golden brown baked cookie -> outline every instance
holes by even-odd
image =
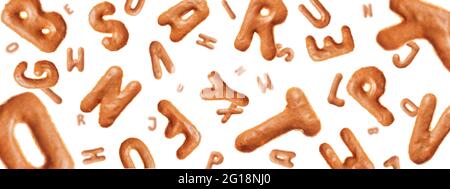
[[[359,142],[350,129],[344,127],[340,133],[340,135],[345,144],[348,148],[352,154],[352,156],[348,157],[342,162],[333,149],[329,144],[323,143],[320,147],[320,152],[328,164],[332,169],[373,169],[374,167],[373,163],[370,160],[364,150],[361,146]]]
[[[433,117],[437,102],[436,97],[432,94],[426,94],[422,99],[416,115],[416,120],[413,131],[410,141],[409,146],[409,154],[410,158],[414,163],[418,164],[422,164],[429,160],[433,157],[437,150],[439,146],[450,131],[450,106],[448,106],[441,116],[435,127],[431,130],[430,130]]]
[[[220,165],[224,160],[224,159],[223,155],[219,152],[214,151],[210,154],[209,158],[206,168],[207,169],[211,169],[213,165]]]
[[[318,47],[315,39],[312,35],[306,37],[306,45],[308,52],[309,56],[315,61],[323,61],[349,53],[353,51],[355,47],[353,38],[351,30],[348,26],[343,26],[341,30],[342,34],[342,39],[343,39],[341,43],[338,43],[330,36],[325,37],[323,42],[324,46],[321,48]]]
[[[399,157],[397,156],[392,156],[392,157],[385,161],[383,165],[385,166],[383,167],[389,168],[387,167],[392,167],[394,169],[400,169],[400,164]]]
[[[168,118],[169,122],[165,131],[165,136],[168,138],[172,138],[179,134],[183,134],[185,136],[185,140],[183,144],[179,148],[177,151],[177,155],[178,159],[185,159],[199,144],[201,139],[201,135],[195,126],[182,114],[178,110],[171,102],[166,100],[163,100],[158,103],[158,111],[166,117]]]
[[[281,150],[275,149],[273,150],[272,150],[269,156],[270,156],[270,160],[274,163],[288,168],[291,168],[295,165],[292,163],[292,159],[296,157],[296,153],[294,152]]]
[[[309,20],[311,24],[315,26],[317,28],[325,28],[330,23],[331,17],[330,13],[328,11],[322,4],[319,0],[310,0],[310,1],[318,11],[320,14],[321,18],[319,19],[315,18],[309,10],[302,4],[299,7],[300,12]]]
[[[29,128],[33,136],[36,143],[45,159],[45,163],[40,168],[48,169],[63,168],[67,168],[69,169],[74,167],[74,163],[60,136],[45,107],[39,99],[33,93],[23,93],[16,96],[12,97],[0,106],[0,158],[7,168],[19,169],[27,169],[36,168],[27,159],[21,150],[14,133],[14,127],[20,123],[25,123]]]
[[[210,36],[203,34],[199,34],[199,38],[202,40],[197,40],[196,43],[197,44],[201,46],[203,46],[211,50],[215,49],[214,48],[214,45],[217,41],[218,40]]]
[[[56,103],[61,104],[63,99],[55,93],[50,87],[52,87],[56,85],[59,79],[59,75],[58,71],[56,67],[51,61],[42,60],[35,63],[34,70],[34,74],[39,77],[46,75],[46,77],[41,78],[37,79],[29,78],[24,74],[27,68],[27,62],[22,62],[17,65],[14,74],[14,78],[19,85],[26,88],[31,89],[40,89]]]
[[[105,2],[100,3],[93,7],[89,14],[89,23],[94,30],[103,33],[107,33],[113,35],[110,37],[104,37],[102,41],[102,45],[107,49],[111,51],[118,51],[126,45],[128,41],[129,35],[128,31],[126,27],[122,22],[115,20],[105,20],[103,17],[115,14],[115,9],[114,5],[110,3],[105,1]]]
[[[222,0],[222,5],[231,19],[234,20],[236,17],[235,13],[233,11],[229,5],[227,1],[228,0]]]
[[[155,166],[153,158],[150,152],[145,144],[140,140],[136,138],[129,138],[123,142],[121,143],[119,154],[124,168],[135,168],[135,166],[132,159],[130,155],[130,151],[132,150],[136,150],[141,158],[143,162],[144,166],[144,168],[155,168]]]
[[[404,112],[411,117],[415,117],[417,114],[418,107],[410,100],[406,98],[401,101],[401,107]]]
[[[206,88],[201,91],[200,95],[203,100],[226,100],[230,102],[239,106],[247,106],[249,103],[249,99],[245,94],[238,92],[231,88],[225,83],[217,71],[212,71],[208,76],[209,81],[211,82],[212,86],[211,88]]]
[[[295,54],[292,48],[286,47],[288,48],[282,48],[284,47],[280,44],[276,44],[277,51],[277,55],[276,55],[278,58],[285,57],[284,61],[285,60],[287,62],[291,62],[293,59],[295,55]]]
[[[124,8],[126,13],[132,16],[137,16],[135,15],[139,14],[143,7],[145,3],[145,0],[138,0],[138,3],[137,1],[135,8],[131,7],[134,0],[126,0],[125,6]]]
[[[47,74],[45,78],[36,79],[28,78],[25,74],[26,69],[27,71],[27,62],[22,62],[17,65],[15,70],[14,73],[14,77],[16,81],[20,86],[31,89],[43,89],[52,87],[56,85],[59,79],[59,75],[58,71],[56,67],[52,62],[44,60],[43,60],[36,62],[34,68],[34,74],[39,77],[44,75],[44,73]]]
[[[174,42],[180,42],[184,37],[209,16],[209,9],[206,0],[184,0],[179,3],[160,15],[158,19],[158,22],[160,26],[170,25],[171,29],[170,39]],[[192,15],[186,19],[182,19],[184,15],[191,11],[193,11]]]
[[[72,48],[68,48],[67,51],[67,71],[71,72],[75,66],[77,68],[79,72],[83,72],[84,70],[84,48],[80,47],[79,49],[78,47],[78,58],[76,59],[73,58],[73,50]]]
[[[390,126],[394,121],[394,117],[392,113],[385,107],[379,102],[379,98],[384,94],[385,88],[386,80],[382,71],[375,67],[365,67],[356,71],[352,76],[348,83],[347,88],[348,93],[360,104],[372,114],[378,121],[378,122],[384,126]],[[364,89],[365,85],[369,87],[368,91]]]
[[[231,104],[228,108],[224,109],[219,109],[216,111],[217,115],[223,115],[223,117],[221,121],[222,123],[226,123],[231,117],[231,116],[235,114],[239,114],[243,113],[243,109],[238,107],[236,104],[232,103]]]
[[[401,61],[400,58],[401,57],[397,54],[396,53],[393,57],[393,61],[394,65],[398,68],[405,68],[410,65],[418,53],[420,49],[420,48],[415,42],[411,41],[412,42],[408,42],[407,45],[408,46],[411,48],[411,52],[410,53],[405,60]]]
[[[282,23],[287,19],[288,11],[282,0],[251,0],[239,33],[235,40],[234,44],[235,48],[241,51],[245,51],[249,48],[255,33],[259,35],[261,43],[260,49],[263,57],[267,60],[272,60],[276,57],[277,51],[275,42],[274,29],[275,25],[278,25]],[[266,15],[261,15],[261,10],[266,9],[270,12]]]
[[[99,122],[100,126],[107,128],[111,126],[119,115],[125,108],[137,95],[141,89],[141,84],[137,81],[132,81],[121,91],[123,73],[121,68],[117,66],[112,66],[114,67],[109,68],[103,77],[99,80],[94,88],[84,98],[81,102],[80,107],[81,111],[86,112],[91,112],[96,107],[100,104]]]
[[[341,99],[336,96],[337,94],[338,89],[341,81],[343,77],[341,73],[337,73],[335,77],[332,84],[329,94],[328,98],[327,99],[329,103],[334,105],[338,107],[343,107],[345,104],[345,100]]]
[[[175,67],[170,57],[161,43],[157,41],[153,41],[150,45],[149,49],[151,60],[153,71],[154,78],[160,80],[162,76],[162,70],[160,65],[162,60],[162,63],[166,69],[169,73],[174,73],[175,71]]]
[[[378,33],[377,41],[385,50],[394,50],[415,39],[426,39],[431,43],[442,62],[449,72],[450,70],[450,12],[442,8],[430,4],[421,0],[390,0],[390,9],[402,17],[402,22],[396,25],[384,29]]]
[[[104,161],[105,161],[106,157],[103,155],[101,155],[99,154],[104,152],[104,148],[103,147],[99,147],[99,148],[85,150],[81,152],[82,156],[88,157],[83,160],[83,164],[87,165],[90,164],[99,162]]]
[[[42,51],[48,53],[56,51],[59,45],[66,36],[66,24],[62,16],[55,12],[43,12],[40,0],[10,0],[5,6],[2,13],[2,22],[23,38],[30,42]]]
[[[284,111],[262,123],[261,124],[242,133],[236,138],[235,145],[236,149],[242,152],[251,152],[278,137],[293,130],[300,130],[307,136],[314,136],[321,130],[321,124],[319,118],[317,117],[306,96],[300,88],[290,88],[286,94],[287,105]]]

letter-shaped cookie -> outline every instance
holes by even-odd
[[[299,9],[302,14],[309,20],[311,24],[315,26],[317,28],[325,28],[330,23],[331,17],[330,13],[328,11],[322,4],[319,0],[310,0],[310,1],[318,11],[320,14],[321,18],[319,19],[315,18],[312,14],[303,4],[299,6]]]
[[[349,53],[354,50],[355,46],[351,30],[348,26],[343,26],[341,30],[342,34],[342,42],[338,43],[330,36],[325,37],[323,41],[323,47],[319,48],[314,37],[310,35],[306,39],[306,45],[308,52],[309,56],[315,61],[323,61]]]
[[[154,168],[155,166],[152,155],[151,154],[146,145],[140,140],[136,138],[129,138],[123,142],[120,147],[120,152],[119,152],[122,163],[125,169],[126,168],[135,168],[135,166],[132,159],[131,160],[130,151],[132,150],[136,150],[141,158],[143,162],[144,166],[144,168]]]
[[[406,43],[415,39],[426,39],[431,43],[447,70],[450,71],[450,12],[437,6],[432,5],[421,0],[390,0],[390,9],[399,14],[402,18],[402,22],[398,24],[385,29],[379,32],[377,37],[377,41],[385,50],[394,50],[400,48]]]
[[[420,47],[413,41],[409,42],[408,41],[407,46],[408,46],[412,49],[411,50],[410,54],[406,57],[406,59],[402,61],[400,60],[400,56],[397,54],[396,53],[393,57],[393,61],[394,65],[398,68],[405,68],[410,65],[418,53],[420,49]]]
[[[439,146],[450,131],[450,106],[445,110],[434,128],[430,131],[431,124],[436,106],[436,97],[432,94],[428,94],[423,97],[416,116],[416,120],[413,131],[410,141],[409,148],[409,155],[411,160],[417,164],[421,164],[431,159],[437,150]]]
[[[84,69],[84,48],[80,47],[79,49],[78,47],[78,59],[74,59],[73,56],[73,50],[72,48],[68,48],[66,52],[67,52],[67,71],[70,72],[72,71],[75,66],[81,73]]]
[[[46,77],[45,78],[35,79],[29,78],[25,76],[25,72],[27,68],[27,64],[26,62],[22,62],[17,65],[15,70],[14,73],[14,77],[16,81],[20,86],[31,89],[44,89],[52,87],[56,85],[59,79],[59,75],[58,71],[56,67],[52,62],[44,60],[43,60],[36,62],[36,63],[34,67],[34,72],[37,77],[41,76],[45,73],[46,73]]]
[[[271,161],[276,164],[289,168],[291,168],[295,165],[292,163],[292,159],[296,157],[296,153],[294,152],[281,150],[275,149],[273,150],[272,150],[269,156]]]
[[[320,131],[321,127],[320,121],[309,103],[307,98],[301,89],[297,88],[292,88],[288,90],[286,95],[287,105],[284,111],[257,126],[246,131],[241,134],[236,138],[235,145],[236,149],[242,152],[251,152],[272,140],[292,130],[302,130],[306,136],[315,136]]]
[[[199,144],[201,139],[201,135],[196,128],[184,115],[180,113],[177,109],[171,102],[166,100],[163,100],[158,103],[158,111],[166,117],[167,117],[169,121],[167,127],[165,131],[165,136],[168,138],[172,138],[179,134],[183,134],[185,136],[185,140],[183,144],[179,148],[177,151],[177,159],[183,159],[187,157]]]
[[[133,8],[132,6],[133,0],[126,0],[126,2],[124,8],[125,12],[130,15],[133,16],[137,16],[135,15],[139,14],[143,7],[145,3],[145,0],[138,0],[138,2],[137,2],[135,7]]]
[[[98,4],[90,11],[89,16],[89,22],[92,28],[97,31],[103,33],[108,33],[113,35],[110,37],[104,37],[102,41],[103,46],[107,49],[111,51],[118,51],[126,45],[128,41],[129,35],[128,31],[126,27],[122,22],[115,20],[104,20],[102,17],[115,14],[115,9],[114,5],[108,2],[103,2]]]
[[[99,148],[85,150],[81,152],[81,155],[87,157],[83,160],[83,164],[87,165],[90,164],[101,162],[106,160],[106,157],[103,155],[100,154],[104,152],[104,148],[103,147],[99,147]]]
[[[174,73],[175,71],[175,67],[170,57],[161,43],[157,41],[152,41],[149,47],[149,52],[150,54],[153,71],[153,76],[154,74],[155,79],[161,79],[162,75],[162,70],[160,65],[162,61],[162,63],[166,69],[169,73]]]
[[[247,106],[249,103],[249,98],[244,94],[234,90],[234,89],[230,88],[221,77],[218,72],[214,71],[212,71],[209,75],[208,73],[208,78],[213,86],[210,88],[206,88],[202,90],[200,95],[203,100],[226,100],[236,105],[241,106]]]
[[[184,0],[179,3],[160,15],[158,19],[158,22],[160,26],[170,25],[171,29],[170,39],[174,42],[180,42],[184,37],[209,16],[209,9],[206,0]],[[192,15],[184,20],[183,16],[187,14],[192,11],[193,11]]]
[[[241,51],[245,51],[249,48],[255,32],[259,35],[261,43],[261,52],[263,56],[266,60],[272,60],[276,57],[277,51],[274,34],[274,26],[283,23],[287,17],[288,11],[282,0],[251,0],[250,4],[247,10],[247,12],[239,33],[235,40],[234,44],[235,48]],[[269,13],[268,15],[261,15],[261,11],[264,9],[268,9]]]
[[[0,106],[0,158],[7,168],[23,168],[28,169],[35,168],[26,158],[21,150],[14,133],[14,127],[19,123],[25,123],[29,128],[35,140],[37,145],[45,158],[45,163],[41,168],[74,168],[74,163],[70,155],[56,129],[45,107],[39,99],[33,93],[23,93],[9,99],[7,102]]]
[[[373,163],[372,163],[362,147],[350,129],[345,128],[339,133],[343,141],[348,148],[352,155],[353,156],[347,157],[342,163],[341,161],[331,146],[327,143],[323,143],[320,147],[320,152],[326,161],[329,166],[333,169],[373,169],[374,167]]]
[[[398,156],[392,156],[392,157],[385,161],[383,165],[385,166],[383,167],[389,168],[387,167],[392,167],[394,169],[400,169],[400,161]]]
[[[114,66],[109,69],[92,90],[82,101],[80,105],[81,111],[86,112],[91,112],[96,106],[100,104],[99,123],[101,126],[106,128],[112,125],[116,119],[125,108],[134,98],[140,92],[141,88],[141,84],[137,81],[132,81],[127,85],[123,91],[119,91],[121,90],[122,79],[123,73],[121,68],[117,66]]]
[[[345,100],[341,99],[337,97],[337,92],[341,81],[343,77],[341,73],[337,73],[335,77],[332,84],[329,94],[328,98],[327,99],[329,103],[334,105],[338,107],[341,107],[345,105]]]
[[[11,0],[6,4],[2,14],[2,22],[22,37],[34,45],[42,51],[47,53],[54,52],[65,37],[66,33],[66,24],[62,16],[55,12],[43,12],[40,0]]]
[[[212,169],[212,166],[215,165],[219,165],[224,161],[224,157],[220,152],[214,151],[210,154],[209,158],[206,168],[207,169]]]
[[[379,98],[384,94],[385,88],[386,80],[382,71],[375,67],[364,67],[355,72],[352,76],[348,83],[347,88],[348,93],[366,109],[384,126],[388,126],[392,124],[394,120],[393,114],[385,107],[379,102]],[[365,85],[369,86],[369,88],[366,92],[364,88]]]

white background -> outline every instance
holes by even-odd
[[[170,27],[158,25],[157,18],[163,12],[180,1],[176,0],[147,0],[141,13],[136,16],[128,16],[124,10],[125,0],[110,1],[116,6],[116,14],[105,18],[122,21],[126,26],[130,35],[127,46],[117,52],[110,52],[101,45],[102,38],[108,35],[92,30],[88,21],[88,15],[93,6],[103,1],[41,0],[44,10],[58,12],[65,18],[68,28],[66,37],[55,53],[43,53],[3,24],[0,24],[0,47],[5,47],[13,41],[21,45],[15,53],[0,52],[0,101],[4,101],[17,94],[30,90],[43,101],[74,160],[76,168],[122,168],[119,153],[120,144],[129,137],[139,138],[147,145],[154,159],[157,168],[205,168],[211,151],[220,151],[225,157],[224,163],[213,168],[284,168],[269,161],[269,154],[272,149],[293,151],[298,155],[293,161],[295,168],[329,168],[319,152],[319,145],[326,141],[333,147],[342,160],[350,154],[339,136],[340,129],[347,127],[353,131],[377,169],[383,167],[383,162],[394,155],[400,156],[401,168],[450,168],[450,140],[445,139],[432,159],[423,165],[416,165],[408,157],[408,146],[415,120],[401,111],[400,102],[403,98],[409,98],[418,105],[425,93],[434,93],[438,100],[433,127],[444,110],[450,103],[448,85],[450,76],[429,43],[424,40],[414,40],[422,48],[413,63],[405,69],[397,69],[392,62],[392,54],[399,53],[403,59],[411,50],[406,46],[396,51],[384,51],[376,42],[376,35],[382,29],[399,22],[400,18],[389,9],[388,0],[321,0],[332,16],[330,25],[322,30],[314,28],[298,10],[299,4],[304,4],[316,15],[315,10],[309,0],[284,0],[289,12],[285,23],[275,28],[276,42],[295,49],[295,59],[289,64],[280,58],[269,62],[264,60],[259,51],[259,37],[255,37],[251,46],[246,52],[237,51],[233,45],[243,20],[249,1],[228,0],[238,19],[231,21],[219,0],[209,0],[210,16],[177,44],[169,40]],[[280,137],[251,153],[243,153],[236,150],[234,144],[236,137],[242,132],[257,125],[283,110],[286,104],[284,96],[289,87],[299,87],[304,91],[321,121],[322,129],[316,137],[307,137],[298,131],[293,131]],[[77,126],[76,117],[81,112],[79,108],[81,100],[94,86],[107,69],[114,65],[120,66],[124,71],[123,86],[133,80],[139,81],[143,88],[136,98],[130,103],[109,129],[101,128],[98,123],[98,107],[90,113],[84,113],[86,126]],[[372,115],[350,97],[345,88],[350,77],[356,70],[366,66],[375,66],[384,72],[387,80],[386,91],[380,101],[395,115],[395,122],[389,127],[382,127]],[[176,151],[185,138],[181,135],[169,140],[163,135],[168,120],[157,111],[157,103],[163,99],[168,99],[188,118],[196,125],[202,136],[200,145],[184,160],[176,159]],[[13,74],[16,65],[23,60],[30,64],[27,73],[31,78],[33,65],[37,60],[48,60],[54,62],[60,72],[60,80],[53,90],[64,99],[61,105],[54,104],[42,91],[22,88],[14,81]],[[201,89],[211,86],[206,76],[212,71],[217,71],[232,88],[249,96],[250,102],[241,115],[235,115],[225,124],[220,123],[221,117],[215,114],[216,109],[229,107],[228,102],[203,101],[199,96]],[[309,58],[305,45],[305,37],[312,34],[321,46],[323,37],[329,35],[341,42],[341,28],[344,24],[351,28],[355,43],[355,49],[352,53],[322,62],[316,63]],[[158,40],[163,44],[176,66],[176,74],[169,74],[164,70],[162,80],[154,80],[148,48],[152,40]],[[25,126],[20,124],[16,130],[17,137],[30,162],[37,166],[42,165],[44,160]],[[76,55],[77,47],[85,47],[85,71],[81,73],[75,69],[71,72],[66,72],[66,50],[71,46]],[[346,100],[346,105],[341,108],[328,104],[327,98],[333,78],[339,71],[344,76],[337,96]],[[106,161],[84,166],[81,151],[104,146]],[[264,95],[258,88],[256,77],[268,72],[275,88]],[[200,32],[219,39],[214,51],[195,44]],[[362,5],[372,3],[374,18],[364,18]],[[148,116],[156,116],[158,124],[156,131],[148,131]],[[450,4],[447,0],[428,0],[449,10]],[[233,71],[243,64],[247,71],[242,75],[237,77]],[[378,126],[381,131],[376,135],[369,135],[367,129]],[[65,3],[75,12],[69,16],[64,10]],[[143,167],[137,155],[132,153],[137,167]],[[184,91],[178,94],[176,90],[179,83],[184,84]],[[2,8],[7,0],[1,0]]]

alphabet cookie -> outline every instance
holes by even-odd
[[[239,106],[247,106],[249,103],[249,99],[246,95],[235,90],[231,88],[225,83],[217,71],[213,71],[208,74],[208,78],[212,85],[212,87],[210,88],[206,88],[201,91],[200,95],[203,100],[226,100],[230,102]]]
[[[33,93],[22,93],[7,100],[4,104],[0,105],[0,158],[7,168],[20,169],[28,169],[35,168],[27,159],[20,148],[20,147],[14,133],[14,127],[19,123],[25,123],[29,128],[34,138],[36,143],[45,159],[45,162],[41,168],[47,169],[64,168],[70,169],[74,167],[74,163],[70,155],[56,129],[45,107],[39,99]]]
[[[78,47],[78,58],[76,59],[73,58],[73,50],[72,48],[68,48],[67,51],[67,71],[71,72],[75,66],[77,68],[79,72],[83,72],[84,68],[84,48],[80,47],[79,49]]]
[[[126,168],[135,168],[135,166],[132,159],[131,160],[130,151],[132,150],[136,150],[141,158],[143,162],[144,166],[144,168],[154,168],[155,166],[153,158],[150,152],[145,144],[140,140],[136,138],[129,138],[123,142],[120,147],[120,152],[119,152],[122,163],[125,169]]]
[[[345,104],[345,100],[341,99],[337,97],[337,92],[341,81],[343,77],[341,73],[337,73],[335,77],[332,84],[329,94],[328,98],[327,99],[329,103],[338,107],[343,107]]]
[[[172,138],[179,134],[183,134],[185,136],[185,140],[183,144],[179,148],[177,151],[177,155],[178,159],[184,159],[196,149],[199,144],[201,139],[201,135],[197,129],[184,115],[180,113],[177,109],[171,102],[166,100],[163,100],[158,103],[158,111],[162,114],[168,118],[169,122],[165,131],[165,136],[168,138]]]
[[[340,133],[340,135],[345,144],[351,152],[352,156],[348,157],[342,163],[341,161],[331,146],[327,143],[323,143],[320,147],[320,152],[328,164],[332,169],[373,169],[374,167],[373,163],[372,163],[362,147],[350,129],[344,127]]]
[[[302,13],[310,22],[312,24],[317,28],[325,28],[330,23],[331,17],[329,12],[328,11],[322,4],[319,0],[310,0],[310,1],[318,11],[320,13],[321,17],[320,19],[315,18],[312,14],[303,4],[299,6],[299,9]]]
[[[259,35],[261,43],[261,47],[260,47],[262,55],[266,60],[273,60],[277,54],[277,50],[275,42],[274,31],[275,25],[279,25],[285,21],[287,17],[288,11],[282,0],[251,0],[250,4],[247,10],[245,17],[238,35],[235,40],[234,44],[235,48],[241,51],[245,51],[249,48],[255,33]],[[261,15],[261,11],[266,8],[270,13],[267,15]]]
[[[113,35],[110,37],[104,37],[102,41],[102,45],[107,49],[111,51],[118,51],[126,45],[128,41],[129,35],[128,31],[126,27],[122,22],[115,20],[106,20],[102,17],[112,15],[115,13],[115,9],[114,5],[110,3],[105,1],[105,2],[100,3],[93,7],[89,14],[89,23],[93,29],[99,32],[103,33],[107,33]]]
[[[281,150],[275,149],[273,150],[272,150],[269,156],[271,161],[276,164],[289,168],[291,168],[295,165],[292,163],[292,159],[296,157],[296,153],[294,152]]]
[[[206,168],[207,169],[211,169],[213,165],[220,165],[224,160],[224,159],[223,155],[219,152],[214,151],[210,154],[209,158]]]
[[[134,0],[126,0],[125,6],[124,8],[126,13],[132,16],[137,16],[135,15],[139,14],[143,7],[145,3],[145,0],[138,0],[138,1],[135,7],[131,7]]]
[[[43,12],[40,0],[11,0],[6,4],[2,14],[2,22],[17,33],[23,38],[30,42],[42,51],[48,53],[54,52],[65,37],[66,35],[66,24],[62,16],[55,12]]]
[[[36,62],[34,69],[34,74],[39,77],[45,75],[47,76],[42,78],[36,79],[28,78],[25,74],[27,67],[27,62],[22,62],[17,65],[14,74],[14,78],[19,85],[26,88],[33,89],[40,89],[56,103],[61,104],[63,99],[59,96],[50,88],[56,85],[59,79],[59,75],[58,71],[56,67],[52,62],[44,60]]]
[[[262,123],[261,124],[242,133],[236,138],[235,145],[236,149],[242,152],[251,152],[262,146],[272,140],[292,130],[301,130],[307,136],[314,136],[321,130],[321,124],[319,118],[317,117],[306,96],[300,88],[292,88],[287,91],[286,96],[287,105],[284,111]]]
[[[394,50],[400,48],[406,43],[415,39],[426,39],[431,43],[442,62],[448,71],[450,71],[450,12],[444,9],[420,0],[390,0],[390,9],[402,17],[402,22],[396,25],[384,29],[377,34],[377,42],[386,50]]]
[[[45,74],[46,74],[46,78],[36,79],[29,78],[25,75],[25,71],[26,71],[28,66],[27,62],[22,62],[17,65],[15,70],[14,73],[14,77],[16,81],[20,86],[31,89],[37,89],[35,88],[43,89],[52,87],[56,85],[59,79],[59,75],[58,71],[56,67],[52,62],[44,60],[42,60],[35,63],[34,70],[35,75],[39,77]]]
[[[104,148],[103,147],[99,147],[99,148],[85,150],[81,152],[82,155],[86,157],[83,161],[83,164],[87,165],[90,164],[99,162],[104,161],[105,161],[106,157],[103,155],[100,154],[104,152]]]
[[[343,39],[341,43],[337,43],[331,36],[327,36],[324,40],[323,44],[324,44],[323,48],[319,48],[314,37],[309,35],[306,39],[306,46],[310,57],[315,61],[323,61],[349,53],[353,51],[355,47],[353,38],[351,30],[348,26],[343,26],[341,30],[342,34],[342,39]]]
[[[123,73],[121,68],[117,66],[110,67],[105,74],[98,82],[91,92],[87,94],[81,102],[80,107],[81,111],[86,112],[91,112],[96,107],[100,104],[99,122],[100,126],[107,128],[111,126],[119,115],[125,108],[137,95],[141,89],[141,84],[137,81],[131,81],[121,92],[122,79]]]
[[[382,71],[375,67],[364,67],[355,72],[352,76],[348,83],[347,88],[348,93],[375,117],[378,121],[378,122],[384,126],[390,126],[394,121],[394,117],[392,113],[385,107],[379,102],[379,98],[384,94],[385,88],[386,80]],[[368,90],[363,89],[365,86],[369,86]]]
[[[223,115],[222,123],[226,123],[230,118],[234,114],[240,114],[244,111],[238,106],[247,106],[249,103],[249,98],[245,95],[241,93],[236,91],[228,86],[217,72],[213,71],[208,75],[208,79],[209,79],[213,86],[210,88],[206,88],[202,90],[200,95],[203,100],[226,100],[232,103],[227,109],[219,109],[215,112],[219,115]]]
[[[174,42],[180,42],[184,37],[209,16],[209,9],[206,0],[184,0],[179,3],[160,15],[158,19],[158,22],[160,26],[170,25],[171,29],[170,39]],[[192,15],[186,19],[182,19],[184,15],[190,12],[190,11],[194,11]]]
[[[433,157],[437,150],[439,146],[448,134],[450,131],[450,106],[448,106],[441,116],[435,127],[432,129],[430,129],[433,118],[434,112],[436,107],[437,101],[436,97],[432,94],[426,94],[423,98],[417,111],[416,120],[413,131],[410,141],[409,148],[409,154],[410,158],[414,163],[418,164],[422,164],[429,160]]]
[[[170,57],[161,43],[157,41],[153,41],[150,45],[149,49],[151,60],[153,71],[154,78],[160,80],[162,76],[162,70],[160,65],[162,60],[162,63],[166,69],[169,73],[174,73],[175,71],[175,67]]]

